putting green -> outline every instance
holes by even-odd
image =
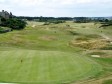
[[[12,83],[16,82],[23,83],[41,83],[46,84],[46,83],[50,84],[59,83],[67,83],[78,80],[87,78],[95,75],[99,72],[101,71],[101,66],[96,63],[88,58],[74,53],[68,53],[56,51],[46,51],[28,50],[12,50],[8,51],[0,51],[0,82],[8,82]]]

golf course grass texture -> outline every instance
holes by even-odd
[[[66,52],[54,51],[48,51],[30,50],[24,50],[16,49],[14,50],[0,51],[0,82],[15,83],[28,83],[45,84],[59,84],[75,82],[75,81],[90,78],[88,77],[92,77],[99,73],[102,69],[101,66],[87,57],[83,57],[79,54]]]

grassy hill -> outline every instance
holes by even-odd
[[[112,54],[111,56],[112,52],[111,53],[112,46],[111,42],[112,38],[112,27],[103,28],[99,28],[100,24],[88,23],[75,23],[71,22],[67,21],[69,22],[59,24],[55,24],[45,25],[41,22],[28,22],[28,23],[27,27],[23,30],[17,31],[15,30],[11,32],[0,34],[0,82],[19,83],[26,83],[47,84],[62,84],[81,83],[85,84],[89,83],[89,80],[91,80],[91,84],[96,84],[100,81],[105,83],[105,78],[111,77],[112,68]],[[98,56],[99,57],[94,57],[94,56]],[[86,83],[84,82],[87,81]]]

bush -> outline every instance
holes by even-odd
[[[48,22],[46,22],[42,25],[49,25],[51,23]]]
[[[100,24],[102,24],[99,28],[103,27],[112,26],[112,20],[108,21],[106,21],[102,23]]]
[[[1,27],[2,26],[9,27],[13,29],[20,30],[20,29],[24,29],[26,25],[26,22],[22,20],[14,18],[12,18],[2,21]]]
[[[0,27],[0,34],[3,33],[9,32],[12,31],[10,28],[4,27]]]
[[[92,20],[86,17],[76,17],[74,22],[79,23],[86,23],[91,21]]]
[[[76,38],[76,41],[88,41],[89,39],[89,38],[82,36],[84,37],[80,37]]]
[[[23,29],[24,29],[26,25],[26,22],[18,19],[9,19],[9,21],[8,19],[6,23],[7,25],[7,26],[13,29],[18,29],[16,30]]]

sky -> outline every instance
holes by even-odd
[[[14,13],[13,14],[13,15],[20,16],[37,16],[54,17],[100,17],[98,16],[103,17],[112,16],[112,0],[0,0],[0,11],[4,10],[10,12]]]

